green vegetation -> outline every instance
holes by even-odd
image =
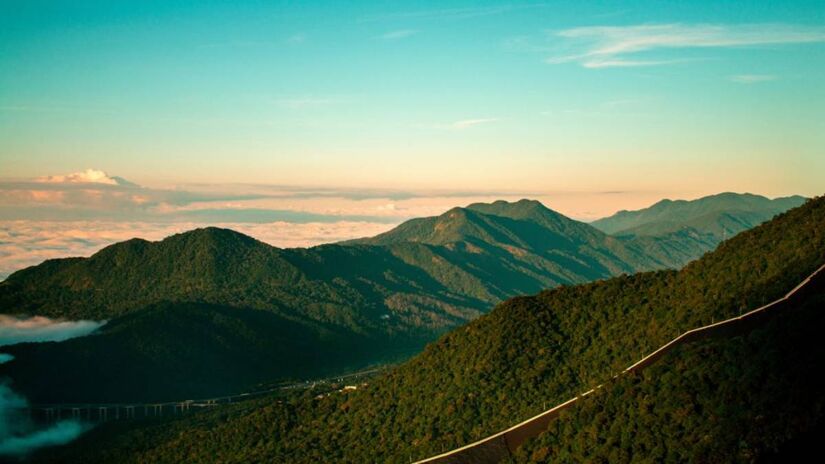
[[[513,463],[549,462],[568,463],[592,462],[597,463],[657,462],[664,463],[703,462],[805,462],[796,449],[807,445],[791,440],[822,427],[825,423],[825,380],[815,374],[825,362],[825,346],[820,342],[825,324],[825,296],[819,295],[802,308],[781,315],[762,327],[745,336],[684,346],[678,349],[663,361],[638,374],[627,376],[599,391],[566,413],[550,426],[550,430],[518,450]],[[809,450],[817,449],[807,444]]]
[[[65,343],[12,347],[16,360],[0,367],[0,374],[10,375],[19,391],[37,401],[139,401],[223,394],[254,387],[255,383],[343,371],[410,354],[442,333],[473,319],[507,297],[644,270],[678,266],[707,250],[650,239],[620,240],[552,211],[535,201],[523,200],[515,203],[497,202],[454,209],[438,217],[413,220],[388,233],[343,245],[327,245],[304,249],[278,249],[227,229],[207,228],[179,234],[155,243],[135,239],[108,247],[88,259],[56,259],[16,273],[0,284],[0,312],[77,319],[110,320],[98,336]],[[63,387],[56,390],[50,380],[59,364]],[[267,338],[263,328],[273,331],[270,342],[250,341]],[[181,348],[184,339],[199,350]],[[94,353],[106,353],[102,360],[94,360]],[[286,329],[296,337],[280,338]],[[248,363],[247,358],[261,359],[259,364]]]
[[[323,377],[344,371],[353,371],[371,363],[403,359],[421,349],[421,340],[401,337],[367,337],[318,323],[299,323],[265,311],[196,303],[160,303],[116,319],[91,336],[77,338],[60,343],[33,343],[4,347],[3,351],[14,355],[17,360],[2,366],[2,373],[13,379],[15,388],[26,392],[28,400],[35,403],[82,403],[136,401],[159,402],[219,396],[262,388],[258,384],[276,379],[284,381]]]
[[[426,348],[422,354],[356,392],[315,399],[310,395],[284,404],[262,401],[255,407],[238,407],[165,422],[97,429],[71,446],[44,454],[44,459],[92,462],[248,462],[252,461],[297,462],[406,462],[460,446],[516,423],[610,378],[615,373],[687,329],[732,316],[778,298],[825,261],[825,199],[819,197],[723,244],[718,249],[680,271],[658,271],[546,291],[531,297],[516,297],[497,306],[492,312],[448,334]],[[779,362],[756,361],[736,368],[752,370],[742,384],[775,375],[769,370]],[[806,426],[801,423],[784,430],[787,421],[763,436],[771,438],[770,449]],[[719,414],[733,414],[726,424],[736,424],[738,411],[719,409]],[[728,385],[711,383],[706,389],[725,393]],[[776,386],[770,397],[782,395],[783,383],[767,384]],[[685,360],[710,356],[708,350],[697,355],[683,354]],[[717,366],[728,366],[721,361],[736,358],[732,355],[720,358]],[[717,445],[727,448],[729,439]]]
[[[805,202],[805,198],[800,196],[777,198],[772,200],[762,196],[750,194],[723,193],[689,201],[681,200],[663,200],[648,208],[635,211],[620,211],[612,216],[595,221],[591,224],[604,232],[619,236],[660,236],[681,231],[689,231],[695,234],[714,238],[717,242],[753,227],[791,208],[799,206]]]

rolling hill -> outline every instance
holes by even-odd
[[[720,247],[679,271],[655,271],[545,291],[533,296],[508,299],[489,313],[431,343],[421,354],[355,392],[316,399],[311,394],[282,404],[270,399],[204,414],[150,423],[99,428],[68,447],[42,454],[44,460],[76,459],[85,462],[229,462],[268,461],[312,462],[408,462],[468,443],[531,416],[597,384],[685,330],[736,315],[778,298],[825,262],[825,198],[818,198],[722,243]],[[647,382],[647,377],[625,379],[571,423],[559,422],[560,432],[543,440],[524,459],[540,458],[545,448],[589,459],[588,449],[557,440],[569,436],[607,453],[609,440],[627,444],[625,433],[644,429],[644,450],[677,462],[679,456],[666,454],[674,442],[694,450],[693,435],[674,429],[674,417],[708,421],[699,453],[720,452],[719,456],[764,456],[823,419],[823,391],[816,382],[793,382],[822,361],[822,349],[805,351],[822,329],[820,316],[821,296],[814,296],[805,308],[748,336],[692,346],[639,375],[654,375],[665,383]],[[594,423],[610,425],[610,417],[596,408],[605,405],[630,421],[593,431]],[[760,424],[743,433],[732,425]],[[804,328],[810,336],[800,340],[794,327]],[[756,384],[769,389],[753,392]],[[617,453],[617,462],[627,461]]]

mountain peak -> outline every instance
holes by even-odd
[[[515,219],[537,219],[548,216],[559,217],[563,215],[551,210],[537,200],[526,199],[522,199],[514,202],[510,202],[503,200],[498,200],[492,203],[475,203],[467,206],[467,209],[479,212],[484,214],[488,214],[507,217]]]
[[[604,234],[588,225],[574,220],[547,208],[538,200],[522,199],[514,202],[500,200],[490,203],[475,203],[463,208],[459,207],[453,208],[438,216],[409,220],[390,231],[372,238],[358,240],[351,243],[386,245],[405,242],[427,243],[433,245],[443,245],[451,243],[470,241],[526,248],[538,247],[542,249],[550,244],[564,242],[566,246],[574,242],[591,242]]]
[[[252,237],[231,229],[209,226],[208,227],[198,228],[170,236],[163,240],[165,242],[173,242],[180,241],[204,243],[242,245],[250,246],[249,245],[263,244]]]

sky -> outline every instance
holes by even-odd
[[[588,221],[624,209],[642,208],[662,198],[692,198],[724,191],[751,192],[772,196],[822,194],[825,183],[825,10],[820,1],[749,2],[739,1],[460,2],[444,1],[365,2],[0,0],[0,276],[48,257],[86,255],[111,242],[137,235],[152,239],[209,223],[233,227],[279,246],[302,246],[381,232],[407,218],[433,214],[475,201],[529,197],[572,217]]]

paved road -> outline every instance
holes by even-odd
[[[825,264],[800,283],[783,297],[766,305],[735,317],[687,331],[615,375],[613,379],[630,372],[636,372],[649,366],[678,346],[702,339],[728,337],[745,333],[760,325],[768,317],[780,310],[796,306],[817,290],[825,287]],[[581,399],[603,387],[602,384],[569,400],[505,430],[454,450],[416,462],[415,464],[494,464],[509,456],[525,441],[546,431],[549,425],[564,410],[573,406]]]

